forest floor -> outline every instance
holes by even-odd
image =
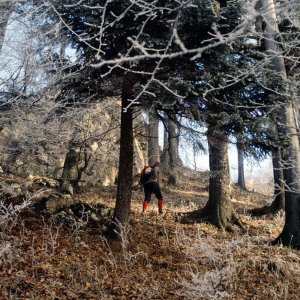
[[[300,252],[286,247],[272,246],[270,242],[276,238],[281,231],[284,221],[284,213],[260,217],[250,217],[247,213],[248,209],[265,205],[272,200],[270,196],[240,190],[233,186],[233,204],[246,228],[246,233],[230,233],[222,231],[208,224],[182,224],[177,221],[180,214],[203,206],[207,200],[207,174],[185,170],[177,187],[163,187],[165,213],[160,216],[157,212],[157,203],[153,200],[146,215],[141,215],[143,196],[142,191],[134,191],[129,229],[121,235],[122,243],[106,238],[102,232],[107,226],[99,217],[111,214],[115,203],[115,188],[86,188],[76,195],[77,207],[81,206],[80,218],[69,218],[71,209],[55,213],[36,210],[30,203],[10,205],[2,199],[0,206],[0,299],[170,299],[300,299]]]

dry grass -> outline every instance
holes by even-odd
[[[164,188],[165,215],[158,215],[155,201],[152,202],[146,217],[140,214],[143,197],[141,192],[134,192],[131,218],[128,230],[123,230],[120,243],[107,239],[98,231],[85,229],[83,221],[69,229],[61,223],[57,223],[50,213],[42,215],[33,211],[27,203],[9,209],[3,204],[1,208],[0,253],[0,299],[233,299],[299,299],[300,289],[300,251],[278,246],[271,246],[270,242],[280,233],[284,220],[284,213],[260,218],[252,218],[245,214],[248,208],[266,203],[272,199],[264,195],[234,190],[234,204],[248,229],[247,233],[234,235],[220,231],[207,224],[184,225],[176,222],[175,214],[197,208],[207,201],[207,179],[200,174],[187,174],[176,189]],[[90,190],[77,196],[84,203],[102,203],[112,208],[114,204],[114,191],[101,192]]]

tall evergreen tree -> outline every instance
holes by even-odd
[[[97,68],[99,76],[116,74],[124,84],[129,73],[137,74],[130,95],[126,94],[127,107],[123,107],[125,113],[139,101],[144,106],[144,95],[158,96],[156,92],[162,89],[171,93],[171,97],[157,97],[164,100],[157,104],[163,111],[166,107],[174,113],[182,113],[193,117],[208,126],[211,151],[218,157],[223,156],[228,134],[232,133],[235,124],[244,116],[243,124],[262,116],[250,98],[236,109],[234,95],[247,85],[247,80],[251,73],[246,74],[242,72],[237,77],[237,70],[247,70],[250,65],[254,67],[255,61],[245,49],[245,40],[237,37],[240,31],[245,30],[242,15],[242,2],[222,2],[225,6],[216,11],[211,5],[210,1],[193,1],[189,2],[171,1],[159,1],[155,4],[146,2],[138,3],[131,1],[103,1],[101,3],[91,1],[90,6],[82,6],[81,2],[75,2],[71,9],[66,6],[67,11],[61,10],[62,2],[56,5],[67,28],[72,30],[68,32],[74,40],[74,45],[81,51],[86,62]],[[230,228],[230,222],[236,222],[235,214],[226,201],[212,202],[213,195],[228,195],[228,183],[216,185],[219,191],[211,191],[209,203],[215,203],[216,207],[210,213],[210,220],[216,210],[231,209],[226,213],[229,217],[218,226]],[[129,193],[122,192],[121,180],[118,180],[118,195],[123,195],[122,199],[116,201],[116,212],[123,210],[129,211],[130,207]],[[227,159],[220,159],[215,165],[213,156],[211,156],[212,170],[211,181],[220,168],[220,173],[227,176]],[[126,141],[121,138],[125,148],[124,153],[130,154],[130,141]],[[217,137],[221,138],[222,142],[218,151],[215,147]],[[120,216],[121,225],[126,226],[128,218]],[[262,97],[258,94],[256,102],[260,108]],[[227,42],[221,38],[219,43],[218,36],[228,38]],[[120,169],[119,176],[128,170]],[[126,165],[127,168],[132,170],[132,166]],[[234,43],[231,37],[237,38]],[[203,50],[188,50],[197,48]],[[247,124],[248,128],[255,128]],[[121,132],[125,133],[121,127]]]
[[[279,134],[289,137],[289,145],[283,154],[283,172],[285,183],[285,208],[286,212],[285,223],[283,230],[277,239],[277,240],[285,245],[300,248],[300,180],[300,150],[296,119],[294,115],[294,109],[293,104],[286,99],[279,113],[280,123]],[[287,76],[284,59],[279,55],[280,51],[276,38],[279,33],[277,25],[277,18],[275,4],[273,0],[260,0],[260,9],[262,14],[265,19],[264,39],[266,53],[270,59],[270,68],[276,72],[283,83],[283,86]]]
[[[146,2],[140,5],[130,1],[96,1],[90,1],[90,6],[85,6],[79,2],[70,6],[69,1],[53,1],[53,6],[60,19],[66,24],[66,34],[72,38],[73,44],[82,55],[82,63],[96,65],[98,60],[110,59],[122,55],[133,55],[137,54],[137,49],[130,44],[128,38],[136,39],[141,38],[145,43],[155,48],[163,47],[168,44],[168,38],[171,34],[169,22],[162,16],[166,12],[172,12],[172,7],[179,7],[178,3],[162,5],[160,8]],[[86,75],[95,82],[97,87],[102,81],[111,83],[113,75],[119,77],[122,86],[121,91],[122,105],[121,128],[119,169],[117,193],[115,211],[110,232],[114,233],[124,229],[128,225],[131,197],[132,174],[133,164],[132,117],[132,110],[135,103],[131,101],[136,97],[135,88],[146,82],[149,73],[154,72],[157,62],[153,64],[146,60],[136,64],[136,66],[125,63],[121,66],[106,66],[97,69],[90,74],[98,74],[98,77]],[[131,76],[129,71],[135,73],[138,66],[142,69],[141,76]],[[84,88],[94,90],[90,80]],[[152,10],[144,11],[148,7]],[[166,18],[172,19],[171,15]],[[103,80],[100,78],[106,75]]]

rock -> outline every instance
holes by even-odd
[[[65,181],[62,182],[61,187],[61,192],[63,193],[67,193],[71,195],[75,194],[74,193],[74,191],[73,187],[70,182],[69,182],[65,180]]]
[[[104,225],[101,225],[100,229],[102,232],[106,232],[108,229],[108,227]]]
[[[94,152],[99,148],[97,147],[99,147],[97,142],[94,142],[94,143],[90,145],[91,150]]]
[[[74,199],[69,195],[62,195],[59,197],[53,198],[49,198],[46,203],[46,209],[52,212],[56,212],[56,211],[61,209],[65,207],[69,207],[72,204],[74,204]],[[71,214],[73,214],[72,210],[70,209]]]
[[[9,184],[5,182],[0,182],[0,189],[2,193],[10,196],[11,197],[17,197],[21,195],[22,193],[21,186],[19,184],[15,183]]]
[[[34,179],[33,175],[31,174],[30,173],[27,177],[27,181],[28,180],[30,181]]]
[[[109,208],[104,208],[106,209],[102,209],[100,213],[101,215],[101,217],[106,217],[111,215],[111,209]]]

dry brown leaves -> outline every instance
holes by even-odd
[[[163,189],[165,200],[165,215],[158,215],[156,201],[151,202],[148,213],[144,216],[140,215],[143,195],[140,191],[134,192],[128,236],[129,246],[125,248],[118,242],[105,238],[101,232],[85,232],[79,229],[68,229],[54,222],[50,216],[44,217],[28,208],[21,213],[13,227],[1,228],[0,285],[0,299],[162,299],[299,299],[300,291],[300,256],[298,251],[278,246],[271,246],[269,242],[277,236],[282,228],[284,213],[260,218],[254,218],[242,213],[252,206],[264,204],[272,199],[263,195],[235,190],[234,203],[248,229],[247,234],[231,234],[222,232],[207,224],[184,225],[176,222],[176,214],[201,206],[207,199],[207,177],[188,173],[176,188]],[[110,207],[114,206],[114,189],[107,189],[101,192],[95,189],[86,191],[78,196],[83,203],[101,203]]]

